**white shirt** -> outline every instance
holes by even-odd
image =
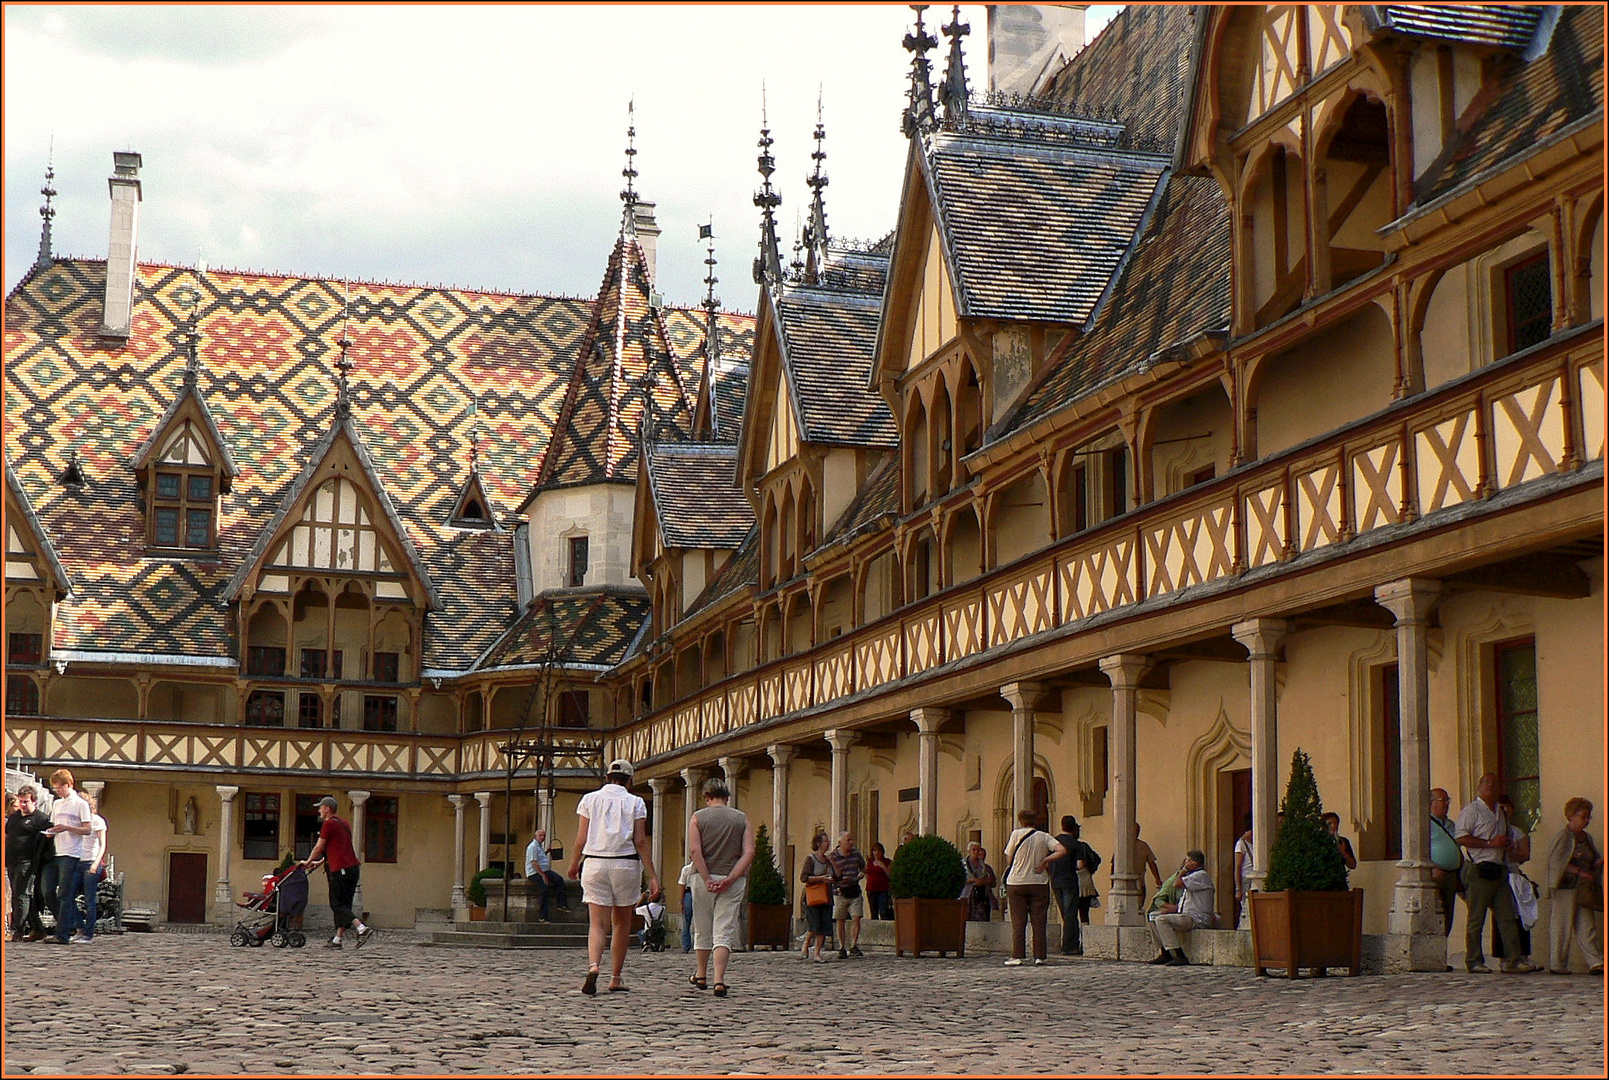
[[[1508,834],[1508,822],[1501,810],[1489,806],[1477,797],[1464,807],[1458,816],[1453,829],[1455,837],[1471,836],[1488,841]],[[1468,848],[1468,857],[1473,862],[1505,862],[1504,851],[1494,847]]]
[[[617,856],[634,854],[636,850],[633,841],[635,821],[648,818],[645,801],[620,785],[608,782],[601,788],[587,793],[580,799],[577,814],[590,822],[583,854],[594,856]]]
[[[1250,878],[1254,867],[1254,854],[1251,844],[1243,838],[1237,840],[1234,846],[1234,853],[1244,855],[1244,859],[1239,873],[1240,877],[1237,886],[1243,887],[1246,880]]]
[[[1190,916],[1197,927],[1210,927],[1215,920],[1214,903],[1214,890],[1210,877],[1203,868],[1182,876],[1181,883],[1185,889],[1179,905],[1179,914]]]
[[[81,857],[86,864],[86,870],[102,859],[106,848],[107,825],[103,817],[98,814],[92,814],[90,818],[91,832],[88,836],[81,837],[83,853]]]
[[[87,822],[91,816],[87,802],[75,791],[71,791],[67,797],[55,799],[51,808],[52,826],[65,825],[79,826]],[[56,855],[83,858],[84,847],[90,838],[69,832],[63,832],[54,837]]]
[[[526,849],[525,858],[525,871],[527,878],[534,878],[540,873],[544,874],[551,869],[551,858],[546,851],[544,846],[534,837]]]

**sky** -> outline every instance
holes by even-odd
[[[829,235],[875,240],[893,227],[908,145],[898,126],[908,83],[909,55],[900,45],[915,17],[904,5],[286,6],[71,6],[8,3],[4,9],[4,279],[8,293],[36,259],[44,168],[55,163],[54,253],[104,259],[109,225],[107,185],[114,150],[136,150],[144,156],[138,246],[141,261],[549,294],[594,295],[620,224],[628,106],[634,102],[639,196],[658,203],[660,290],[672,304],[695,304],[705,293],[700,224],[713,220],[723,306],[751,311],[756,295],[750,272],[758,231],[756,154],[763,98],[773,137],[785,244],[806,204],[818,98],[825,127]],[[985,8],[963,5],[970,85],[986,85]],[[934,27],[950,10],[927,11],[937,77],[947,44]],[[1097,4],[1087,13],[1091,38],[1121,6]]]

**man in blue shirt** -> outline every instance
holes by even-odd
[[[1454,919],[1456,898],[1460,887],[1460,871],[1463,860],[1463,854],[1456,840],[1455,824],[1448,816],[1451,798],[1445,789],[1433,788],[1430,793],[1430,852],[1433,865],[1432,878],[1440,894],[1444,924],[1444,936],[1449,935]]]
[[[566,912],[570,911],[565,881],[551,867],[551,859],[546,847],[547,834],[545,829],[538,829],[525,854],[525,871],[528,881],[542,885],[539,920],[545,922],[549,920],[551,900],[556,896],[558,909]]]

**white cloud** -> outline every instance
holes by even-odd
[[[627,100],[636,98],[638,191],[659,204],[661,281],[672,301],[692,302],[702,293],[703,257],[694,226],[714,216],[724,301],[749,308],[754,294],[748,270],[757,231],[755,155],[764,82],[788,230],[804,200],[818,91],[825,108],[829,222],[837,235],[874,237],[892,228],[907,145],[898,130],[910,58],[900,45],[911,15],[905,6],[461,6],[5,8],[6,287],[11,288],[32,261],[38,238],[38,182],[52,136],[57,170],[56,252],[101,257],[109,214],[104,181],[112,149],[136,148],[144,154],[141,258],[186,263],[202,256],[212,265],[583,294],[594,292],[618,223]],[[984,11],[966,6],[971,82],[984,81]]]

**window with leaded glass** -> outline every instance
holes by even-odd
[[[1548,254],[1545,250],[1508,268],[1504,274],[1509,337],[1508,353],[1517,352],[1547,339],[1551,334],[1552,314],[1551,281]]]
[[[326,650],[319,648],[305,648],[301,650],[300,667],[300,678],[323,680],[326,676]],[[331,656],[331,678],[338,680],[342,678],[342,650],[336,649]]]
[[[42,662],[43,654],[43,633],[11,632],[8,636],[7,662],[11,664],[38,664]]]
[[[1541,817],[1536,655],[1534,637],[1500,644],[1494,647],[1494,670],[1496,681],[1498,772],[1502,790],[1513,800],[1517,817],[1516,824],[1528,833],[1535,831]]]
[[[387,696],[367,695],[364,698],[364,708],[363,729],[367,731],[396,731],[398,723],[398,706],[396,697]]]
[[[395,683],[399,681],[399,654],[395,652],[381,652],[377,651],[374,655],[373,666],[373,681]]]
[[[7,675],[4,710],[6,715],[38,715],[40,711],[40,697],[37,683],[30,676],[21,674]]]
[[[279,857],[278,849],[280,802],[278,793],[245,793],[243,858],[273,860]]]
[[[298,696],[298,725],[303,728],[322,728],[323,708],[322,699],[317,693],[301,692]]]
[[[286,657],[284,648],[276,646],[248,646],[246,673],[250,675],[273,676],[283,676],[285,672]]]
[[[252,692],[247,701],[246,710],[246,725],[251,726],[284,727],[285,697],[283,692],[258,690]]]
[[[215,479],[214,474],[171,471],[158,471],[154,479],[150,542],[156,546],[206,549],[214,546]]]
[[[372,796],[365,805],[365,818],[364,825],[365,861],[373,863],[395,863],[397,859],[398,815],[398,798],[389,796]]]

